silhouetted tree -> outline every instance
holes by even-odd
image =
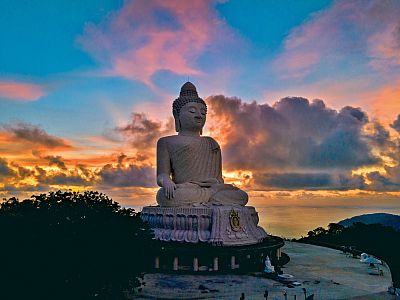
[[[316,235],[323,235],[328,233],[328,232],[325,228],[321,227],[319,227],[313,230],[315,236]]]
[[[122,208],[106,196],[97,192],[63,192],[59,191],[39,195],[23,201],[12,198],[3,202],[0,208],[1,248],[0,287],[0,299],[124,299],[124,290],[131,291],[140,286],[140,277],[143,270],[151,264],[150,259],[152,233],[147,223],[143,222],[134,210]]]
[[[330,223],[328,226],[328,233],[332,235],[335,235],[341,233],[344,228],[344,226],[342,225],[340,225],[336,223]]]

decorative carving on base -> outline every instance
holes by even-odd
[[[257,226],[259,220],[258,215],[254,207],[248,206],[224,205],[222,206],[200,207],[144,207],[141,214],[142,219],[149,222],[150,227],[154,229],[155,239],[163,241],[169,241],[195,243],[201,242],[210,243],[217,246],[241,246],[257,244],[267,237],[267,234],[262,227]]]

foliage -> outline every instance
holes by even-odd
[[[141,273],[150,263],[150,253],[152,233],[147,224],[141,221],[139,214],[130,209],[123,208],[101,193],[90,191],[82,193],[57,191],[39,195],[23,201],[12,198],[3,202],[0,208],[0,219],[2,247],[0,249],[1,258],[0,279],[1,284],[0,299],[125,299],[123,291],[139,287]]]
[[[319,227],[313,230],[308,232],[309,237],[310,236],[313,236],[327,234],[328,232],[327,230],[322,227]]]
[[[329,224],[329,230],[321,230],[321,227],[309,232],[307,237],[299,239],[300,242],[319,242],[341,246],[349,246],[354,247],[358,250],[371,254],[385,261],[390,267],[394,284],[398,289],[400,286],[400,262],[398,249],[400,249],[400,232],[391,227],[386,227],[379,224],[373,224],[367,225],[359,222],[350,227],[346,227],[333,223]]]

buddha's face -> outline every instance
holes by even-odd
[[[179,118],[181,128],[180,132],[185,130],[189,131],[200,132],[205,124],[206,120],[206,108],[204,104],[200,103],[193,102],[189,102],[182,107],[180,111]]]

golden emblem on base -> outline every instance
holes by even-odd
[[[240,217],[239,217],[237,212],[235,211],[233,207],[232,206],[231,216],[230,214],[230,219],[231,229],[236,232],[241,231],[242,227],[241,226],[241,222]]]

